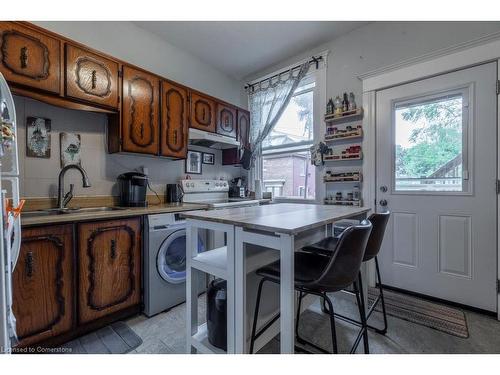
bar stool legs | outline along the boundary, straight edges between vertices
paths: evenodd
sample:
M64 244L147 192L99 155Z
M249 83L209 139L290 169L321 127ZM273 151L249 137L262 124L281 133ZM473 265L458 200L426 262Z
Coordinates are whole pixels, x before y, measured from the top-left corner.
M299 296L298 306L296 320L296 325L295 329L296 337L297 342L303 345L308 345L323 353L328 354L332 354L326 350L307 340L300 336L299 331L299 326L301 310L302 299L307 293L300 291ZM334 313L330 314L330 323L332 342L333 354L337 354L338 352L337 340L336 336L335 317ZM330 299L326 294L327 293L322 294L318 293L317 295L322 298L323 301L328 304L330 311L334 311L333 309L333 305ZM298 348L302 351L307 352L304 348Z
M377 257L375 257L375 261L377 281L379 289L379 295L375 301L374 302L367 315L367 319L370 316L379 300L381 301L382 307L383 318L384 324L384 328L382 329L377 328L370 326L368 327L373 329L378 333L384 335L386 334L387 330L387 318L385 302L384 297L382 284L379 267L378 261Z

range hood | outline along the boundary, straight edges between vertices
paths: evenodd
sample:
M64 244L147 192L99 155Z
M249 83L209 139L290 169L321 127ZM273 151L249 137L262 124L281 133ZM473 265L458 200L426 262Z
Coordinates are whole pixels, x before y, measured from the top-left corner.
M213 148L218 149L223 149L239 147L240 143L236 139L218 134L204 131L198 129L190 128L189 131L189 143L194 145Z

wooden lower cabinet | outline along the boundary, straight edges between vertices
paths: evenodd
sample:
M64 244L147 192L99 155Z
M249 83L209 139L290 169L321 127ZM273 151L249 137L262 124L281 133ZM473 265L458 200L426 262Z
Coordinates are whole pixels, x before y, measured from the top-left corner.
M86 323L134 305L141 303L141 253L140 218L84 223L78 225L78 245L79 285L78 291L79 305L78 317L79 323Z
M20 340L19 346L26 346L65 333L73 327L73 262L72 225L57 225L55 226L23 229L20 254L13 275L13 310L17 320L17 333Z

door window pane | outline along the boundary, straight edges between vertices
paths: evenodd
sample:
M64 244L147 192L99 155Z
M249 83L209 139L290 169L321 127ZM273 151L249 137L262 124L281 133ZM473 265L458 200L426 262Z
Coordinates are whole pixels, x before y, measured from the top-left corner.
M461 94L458 95L448 96L428 101L409 104L396 105L394 110L395 126L395 159L394 163L395 183L395 191L463 192L463 158L464 152L463 131L463 99Z

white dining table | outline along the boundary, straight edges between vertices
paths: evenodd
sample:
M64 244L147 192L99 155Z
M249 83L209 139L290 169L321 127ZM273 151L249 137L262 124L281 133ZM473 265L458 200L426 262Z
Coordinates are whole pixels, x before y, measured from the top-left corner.
M281 272L280 289L280 353L294 353L295 328L294 323L295 300L294 285L294 251L306 244L309 234L318 234L318 229L322 236L332 232L332 224L342 219L365 219L370 209L361 207L307 204L285 203L250 207L203 211L190 211L181 214L186 218L187 228L187 352L226 353L247 353L246 310L246 266L245 247L248 243L279 251ZM198 325L198 310L197 279L204 272L227 280L227 350L223 351L214 347L208 342L206 325ZM198 254L198 233L199 229L205 229L226 232L226 246Z

